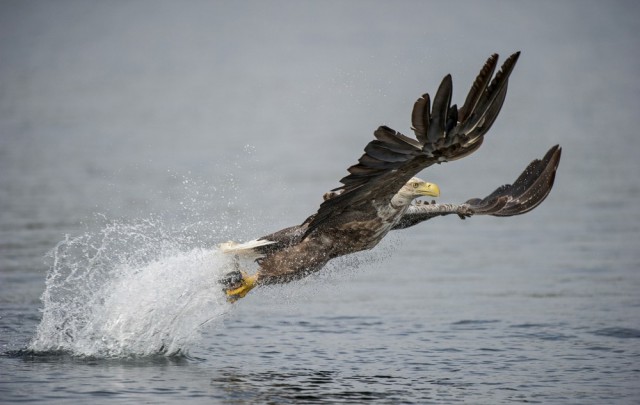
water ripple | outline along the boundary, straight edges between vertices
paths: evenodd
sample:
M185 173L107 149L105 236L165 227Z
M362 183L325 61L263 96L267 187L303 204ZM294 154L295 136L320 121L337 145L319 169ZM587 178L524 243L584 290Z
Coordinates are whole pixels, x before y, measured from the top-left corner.
M640 330L631 328L617 327L606 328L597 330L591 333L596 335L603 336L621 338L640 338Z

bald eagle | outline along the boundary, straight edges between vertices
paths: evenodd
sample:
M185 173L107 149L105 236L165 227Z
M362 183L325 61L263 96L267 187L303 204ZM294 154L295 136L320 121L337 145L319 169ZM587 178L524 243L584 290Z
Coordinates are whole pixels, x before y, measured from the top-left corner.
M415 102L411 117L415 140L385 126L379 127L374 133L375 140L369 142L357 163L348 169L349 174L341 179L342 186L324 194L324 201L316 212L302 223L242 244L227 242L220 246L223 251L235 255L255 255L259 270L251 275L237 269L227 274L221 281L228 300L232 302L244 296L256 286L287 282L304 277L321 269L331 259L375 247L389 231L406 228L438 216L456 214L462 219L475 215L512 216L525 213L537 207L547 196L552 188L562 149L558 145L551 147L542 159L533 160L513 183L501 186L484 198L473 198L462 204L443 204L414 200L420 196L438 197L439 187L414 176L422 170L432 165L459 159L470 154L479 148L501 109L507 90L508 79L519 57L519 51L508 57L494 77L498 61L498 54L490 56L478 74L462 106L451 105L452 83L450 74L444 77L432 101L426 93Z

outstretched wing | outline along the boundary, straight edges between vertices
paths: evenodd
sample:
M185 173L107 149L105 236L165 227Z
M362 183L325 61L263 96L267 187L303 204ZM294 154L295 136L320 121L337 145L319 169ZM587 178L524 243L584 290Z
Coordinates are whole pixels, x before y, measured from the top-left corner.
M471 199L463 204L431 204L419 202L411 206L399 222L393 229L403 229L438 216L453 214L457 214L463 218L473 215L512 216L523 214L532 210L542 203L550 192L553 186L561 155L561 148L557 145L549 150L542 159L537 159L531 162L515 181L513 184L505 184L483 199L477 198Z
M526 213L540 205L547 197L553 186L561 155L561 148L557 145L549 149L542 159L534 159L520 175L513 184L505 184L483 199L477 198L471 199L462 204L438 203L429 203L425 201L419 201L411 205L400 221L393 229L405 229L435 217L456 214L463 218L476 215L512 216ZM265 255L299 243L302 239L307 229L308 224L313 218L311 217L301 225L289 227L244 244L223 244L223 251L238 254L244 254L242 250L249 250L249 254ZM325 199L337 198L340 192L330 192L325 194Z
M356 164L347 169L350 174L340 180L343 185L336 190L342 192L335 197L324 201L308 226L305 236L321 225L340 222L343 216L354 212L375 214L375 208L372 203L388 204L392 198L409 179L430 165L458 159L475 151L482 143L484 134L488 131L498 115L506 95L508 79L519 57L519 51L508 58L493 78L498 59L497 53L489 57L474 82L462 107L458 109L456 105L451 106L452 83L450 74L444 77L431 104L429 95L425 94L413 104L412 123L416 139L410 138L385 126L379 127L374 133L375 139L365 147L365 152Z

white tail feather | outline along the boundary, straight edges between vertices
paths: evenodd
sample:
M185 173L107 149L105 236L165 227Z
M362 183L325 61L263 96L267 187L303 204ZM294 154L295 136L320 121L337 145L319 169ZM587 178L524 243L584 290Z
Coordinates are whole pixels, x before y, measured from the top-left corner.
M261 254L253 249L255 248L268 245L275 243L275 242L267 240L253 240L243 243L239 243L231 241L226 242L218 245L219 249L224 253L230 254L234 254L244 256L261 256Z

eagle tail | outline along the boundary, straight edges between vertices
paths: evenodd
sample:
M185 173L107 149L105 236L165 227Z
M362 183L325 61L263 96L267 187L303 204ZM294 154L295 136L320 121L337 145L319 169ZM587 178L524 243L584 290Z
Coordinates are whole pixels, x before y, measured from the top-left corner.
M276 243L276 242L268 240L260 239L256 239L243 243L239 243L231 241L219 244L218 247L223 253L237 255L245 257L259 257L263 255L260 251L256 250L256 248L269 245Z

